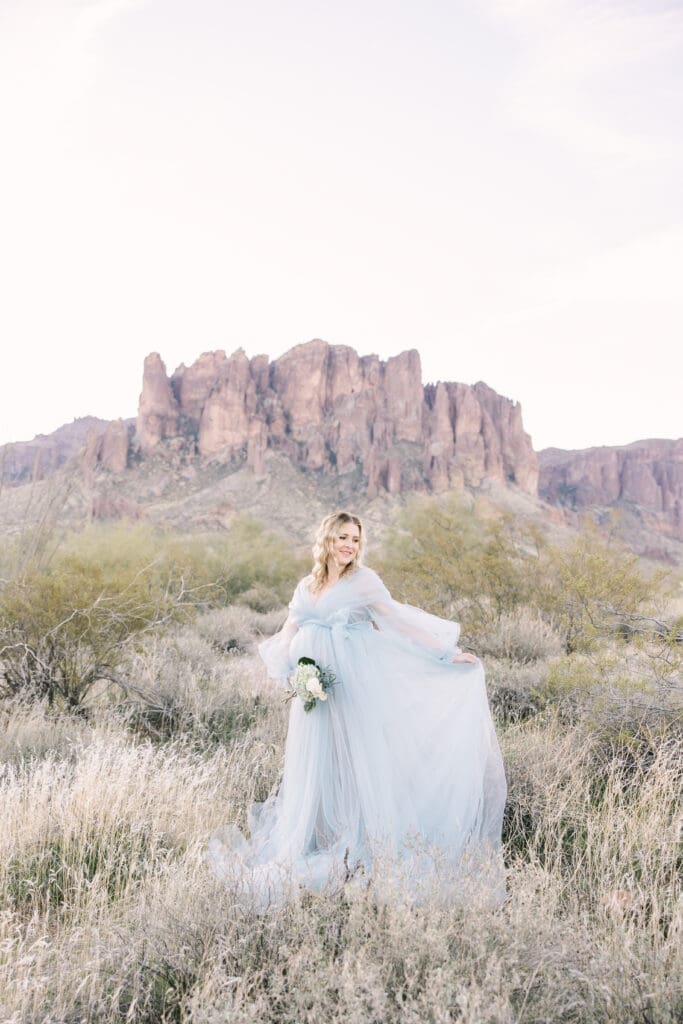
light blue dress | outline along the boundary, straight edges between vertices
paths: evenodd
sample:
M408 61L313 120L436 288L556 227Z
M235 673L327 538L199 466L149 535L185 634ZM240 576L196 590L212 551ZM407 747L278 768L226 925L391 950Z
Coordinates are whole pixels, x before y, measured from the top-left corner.
M338 680L324 703L305 713L300 697L292 699L281 784L265 803L253 805L249 812L250 835L247 840L236 826L225 827L212 835L206 857L219 878L239 878L266 903L279 901L288 885L301 883L316 890L341 879L386 877L390 864L402 865L414 892L438 874L441 885L464 885L463 865L489 871L500 894L502 864L501 831L506 792L503 764L488 705L483 665L451 662L458 651L459 625L393 599L377 574L369 567L359 567L316 598L309 589L310 576L299 582L289 606L289 616L281 631L258 646L270 677L284 687L301 655L334 672Z

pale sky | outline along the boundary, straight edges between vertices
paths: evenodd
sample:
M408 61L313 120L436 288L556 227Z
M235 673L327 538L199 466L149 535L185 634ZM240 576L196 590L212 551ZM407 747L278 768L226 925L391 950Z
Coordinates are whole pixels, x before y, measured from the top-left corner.
M145 354L157 349L170 371L212 348L276 355L314 336L385 357L415 346L421 354L424 380L483 381L519 402L535 446L577 447L683 435L683 3L660 0L345 0L244 0L0 0L0 442L27 439L85 414L110 418L135 415Z

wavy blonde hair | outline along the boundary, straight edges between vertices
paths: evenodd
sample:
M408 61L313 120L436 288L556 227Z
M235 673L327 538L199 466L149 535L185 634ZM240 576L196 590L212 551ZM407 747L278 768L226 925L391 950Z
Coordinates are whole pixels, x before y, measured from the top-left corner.
M358 527L360 538L359 548L355 558L343 570L341 575L349 575L362 563L362 559L365 537L361 521L358 516L344 511L338 511L325 516L318 529L313 547L312 592L316 593L324 587L328 581L329 576L328 567L328 560L333 553L332 544L340 528L345 524L352 523Z

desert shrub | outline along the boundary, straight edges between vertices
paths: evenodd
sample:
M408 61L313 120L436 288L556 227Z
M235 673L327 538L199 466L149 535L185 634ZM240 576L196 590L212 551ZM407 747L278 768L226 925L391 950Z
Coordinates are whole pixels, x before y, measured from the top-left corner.
M268 606L262 610L269 610L288 601L294 584L301 574L302 561L281 536L258 521L240 515L224 532L180 534L153 528L147 524L94 525L79 533L70 535L60 549L66 557L80 556L90 564L98 565L105 574L118 574L123 567L139 570L143 567L153 568L159 586L164 587L168 579L181 579L199 607L218 607L234 603L243 594L250 594L254 601Z
M16 905L33 901L46 911L50 905L88 906L92 901L118 899L149 870L160 870L168 857L180 855L188 841L195 841L206 809L201 801L215 802L224 768L222 753L199 760L181 743L160 748L144 743L133 745L121 730L93 737L92 742L73 751L69 760L49 756L38 762L26 761L0 772L0 795L4 827L0 835L0 891L6 899L9 893Z
M6 867L5 891L8 905L28 913L45 912L50 908L63 908L67 910L82 899L82 894L96 882L106 899L113 901L121 897L129 887L139 882L148 871L153 871L168 853L161 839L150 834L148 830L123 822L104 834L95 829L75 835L58 834L9 861Z
M190 614L192 606L182 581L169 580L162 589L144 568L134 570L124 567L118 576L81 557L66 556L48 570L38 570L6 583L0 593L0 695L33 695L52 704L58 701L68 708L78 708L99 680L115 681L126 652L143 634Z
M607 745L602 736L581 723L569 728L557 716L542 723L537 719L505 734L504 748L509 786L505 825L508 862L514 863L517 857L541 864L564 884L563 900L566 907L576 902L595 912L611 894L621 893L636 917L636 926L667 933L680 891L678 839L682 741L681 735L641 737L639 744L631 737L612 738Z
M609 639L632 640L639 637L659 640L661 669L666 672L667 661L678 662L674 652L682 648L683 624L666 613L674 581L671 573L645 571L638 557L587 520L577 535L566 541L549 543L535 528L520 523L508 515L484 519L457 497L417 499L401 514L387 536L380 561L385 580L398 599L421 605L445 617L459 620L469 644L497 656L528 658L551 656L560 638L566 653L595 649Z
M0 708L0 766L20 763L26 759L38 760L48 756L58 755L67 759L75 748L89 741L93 734L87 723L80 717L64 713L58 713L48 708L46 701L4 700Z
M472 645L476 647L477 653L484 657L489 656L526 664L544 660L558 655L562 649L562 638L551 624L537 609L524 606L519 606L514 609L503 613L494 621L471 638Z
M254 644L265 635L269 635L282 624L286 611L264 614L241 605L202 612L192 624L175 631L172 636L152 637L139 649L131 653L126 666L127 700L121 707L128 725L136 731L161 742L181 735L199 745L232 743L247 731L258 729L279 702L278 690L267 680L263 665L253 651Z
M266 609L281 605L299 571L298 563L281 538L250 520L238 520L226 535L180 537L158 533L146 526L93 528L69 537L47 564L35 565L0 585L0 695L28 694L73 708L80 707L99 682L122 683L120 672L128 654L145 635L191 617L201 608L223 605L242 593Z
M261 617L249 609L231 608L204 613L196 624L177 632L173 637L151 638L140 650L133 652L126 667L127 701L119 706L129 727L159 742L182 736L200 747L232 743L249 730L256 730L272 710L277 698L274 688L266 682L263 667L257 658L241 654L257 632L255 620Z
M275 612L262 613L242 604L236 604L225 608L214 609L198 616L195 627L197 635L204 639L216 650L222 653L244 653L257 641L272 633L281 626L286 617L286 609Z
M396 598L424 607L444 617L459 619L466 634L480 634L501 616L529 603L537 559L535 552L538 540L532 530L520 525L512 516L482 519L457 496L444 499L416 499L407 508L386 536L380 560L384 579Z
M549 662L538 692L543 700L563 709L565 717L586 722L595 730L610 737L638 733L644 728L663 730L678 726L683 720L683 680L679 679L677 683L668 678L663 683L652 669L652 657L646 648L614 642L588 652L561 656Z
M529 662L525 663L497 658L487 658L485 665L487 688L490 706L496 723L502 725L523 721L536 715L548 706L549 700L544 684L547 671L547 664L539 662Z
M270 613L280 608L283 602L283 595L287 596L287 588L277 588L258 582L239 594L239 600L240 604L262 614Z
M601 534L595 525L585 522L579 536L567 542L547 545L542 550L534 601L553 621L563 637L566 653L589 650L614 635L627 639L640 634L651 635L657 634L674 642L678 630L659 621L669 596L670 575L660 571L648 574L643 569L638 557L613 538Z
M302 574L302 563L283 538L257 521L244 517L236 519L225 533L194 537L174 538L169 545L169 558L174 565L185 568L188 578L194 581L196 586L203 585L210 587L210 594L204 606L222 606L240 602L252 606L257 610L267 611L288 601L295 584Z

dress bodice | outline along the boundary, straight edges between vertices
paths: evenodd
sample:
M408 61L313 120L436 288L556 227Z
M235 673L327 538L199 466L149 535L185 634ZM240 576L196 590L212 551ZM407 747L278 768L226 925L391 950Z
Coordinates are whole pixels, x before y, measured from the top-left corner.
M375 636L393 644L397 650L446 663L452 662L453 656L458 653L459 625L412 606L394 600L376 572L363 565L340 580L316 599L309 589L310 576L299 581L289 605L289 616L281 632L260 643L259 650L271 676L285 686L296 662L292 651L301 648L301 638L294 640L298 632L316 627L332 632L332 639L349 641L353 637L372 629Z
M298 585L289 606L290 618L299 628L307 624L316 624L329 627L372 621L371 610L367 603L367 596L359 585L358 574L364 570L360 569L350 576L343 577L317 597L312 594L309 588L310 577L303 578Z
M310 576L299 582L289 606L290 621L298 626L312 621L324 625L365 623L369 621L382 633L400 645L406 645L429 656L448 661L458 652L459 624L438 617L413 606L395 601L376 572L363 565L349 575L343 577L316 600L309 589Z

